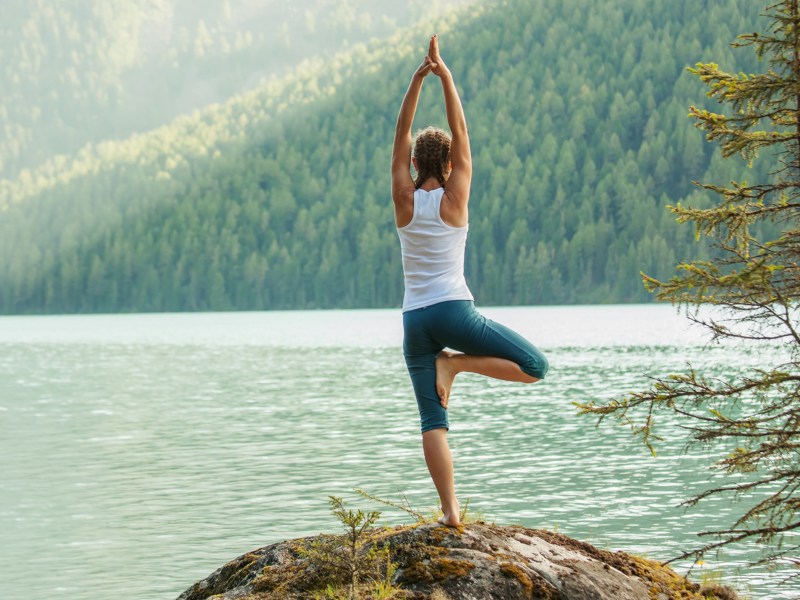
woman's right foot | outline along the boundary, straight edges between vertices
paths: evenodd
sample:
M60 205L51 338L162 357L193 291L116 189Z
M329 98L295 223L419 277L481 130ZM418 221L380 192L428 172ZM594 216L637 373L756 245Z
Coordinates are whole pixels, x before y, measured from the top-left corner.
M453 367L451 359L456 355L443 350L438 355L435 362L436 374L436 389L442 406L446 409L448 406L450 391L457 371Z

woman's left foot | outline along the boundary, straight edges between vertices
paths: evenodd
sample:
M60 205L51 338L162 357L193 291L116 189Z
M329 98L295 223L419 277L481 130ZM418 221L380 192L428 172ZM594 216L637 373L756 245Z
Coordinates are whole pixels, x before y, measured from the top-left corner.
M446 409L448 406L450 392L456 373L453 367L450 359L456 355L443 350L438 355L435 362L436 372L436 389L442 406Z
M460 526L460 520L458 514L454 514L452 515L443 515L439 517L437 521L442 524L446 526L452 527L456 527Z

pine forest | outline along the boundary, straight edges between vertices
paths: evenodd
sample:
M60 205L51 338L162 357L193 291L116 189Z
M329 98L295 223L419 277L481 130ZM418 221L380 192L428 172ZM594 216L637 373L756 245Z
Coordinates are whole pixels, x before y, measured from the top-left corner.
M741 0L651 2L647 0L508 0L441 3L435 19L362 13L357 2L328 2L328 19L309 0L293 18L320 41L302 60L276 59L270 47L292 48L298 37L275 25L259 38L223 28L246 2L227 2L205 37L190 28L156 61L160 33L134 3L117 0L112 14L94 10L92 29L83 35L68 27L76 16L46 2L21 3L3 27L2 44L23 49L2 64L8 82L38 65L36 85L21 80L0 96L0 121L5 132L0 149L0 310L4 314L398 307L403 295L402 269L390 198L389 169L392 138L401 98L435 28L463 101L469 127L474 167L466 264L467 281L480 305L651 302L639 273L668 278L678 261L701 258L710 251L666 207L678 203L701 207L713 201L691 181L727 183L768 178L768 160L751 167L739 159L723 160L687 117L689 106L714 106L687 67L713 59L728 71L752 72L760 67L729 44L759 21L763 3ZM440 85L432 77L425 81L415 126L446 126ZM216 84L214 90L190 86L168 66L180 62ZM334 50L325 40L347 30L348 47ZM23 92L41 100L26 107ZM169 116L159 125L148 112ZM62 61L40 63L46 56L62 56Z

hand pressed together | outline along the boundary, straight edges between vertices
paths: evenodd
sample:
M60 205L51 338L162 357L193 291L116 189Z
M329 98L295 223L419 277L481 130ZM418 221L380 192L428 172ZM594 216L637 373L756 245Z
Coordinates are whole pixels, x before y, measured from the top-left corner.
M424 58L422 63L415 72L414 77L421 79L425 78L431 72L440 77L445 76L449 71L441 57L438 44L438 35L434 34L430 39L428 53Z
M423 60L422 64L418 68L414 74L414 77L422 79L426 77L432 70L433 63L428 55L426 55Z
M434 74L440 77L444 76L449 71L441 57L438 44L438 35L436 33L430 38L428 54L426 58L430 60L431 70Z

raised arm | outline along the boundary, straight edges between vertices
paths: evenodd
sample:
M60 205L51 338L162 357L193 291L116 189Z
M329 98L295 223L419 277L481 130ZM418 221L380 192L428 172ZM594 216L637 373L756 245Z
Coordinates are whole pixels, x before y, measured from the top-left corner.
M429 56L425 56L424 60L413 76L402 102L396 126L393 148L391 169L392 181L392 197L395 209L395 218L398 226L403 226L410 222L413 212L413 197L415 189L415 184L410 174L412 127L422 85L424 79L431 71L432 62Z
M447 203L446 210L449 214L450 219L445 219L462 224L466 224L467 218L467 205L469 198L472 170L471 154L466 120L461 101L450 71L440 56L438 44L438 36L434 35L430 40L429 51L433 73L440 78L443 90L447 118L452 137L451 146L451 160L452 170L447 181L445 196Z

